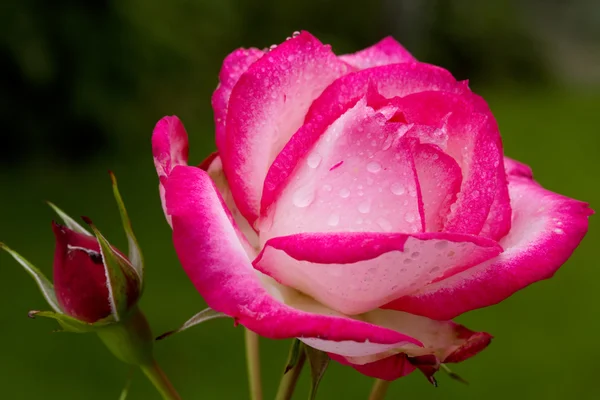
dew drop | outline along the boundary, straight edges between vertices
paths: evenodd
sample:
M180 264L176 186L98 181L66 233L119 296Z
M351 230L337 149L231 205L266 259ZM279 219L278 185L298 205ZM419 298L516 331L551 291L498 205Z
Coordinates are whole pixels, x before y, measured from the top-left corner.
M335 214L331 214L328 219L327 222L328 225L334 227L338 225L340 220L340 216L339 215L334 213Z
M366 167L368 172L372 173L376 173L380 171L381 169L381 164L375 161L372 161L368 163Z
M405 259L403 262L404 264L408 264L412 263L412 260L409 258Z
M299 31L295 31L292 33L292 37L295 38L299 36L300 34L300 32Z
M440 267L436 267L438 266L431 268L429 272L432 274L433 274L439 271L440 269Z
M361 203L360 203L358 207L358 211L363 214L365 214L369 213L370 209L370 201L366 201Z
M304 208L308 206L313 202L315 194L313 189L309 187L302 187L294 193L292 201L295 206L300 208Z
M417 258L421 255L420 254L419 252L413 252L411 255L411 257L416 259Z
M393 194L399 196L404 194L405 193L405 189L403 185L401 183L397 182L396 182L391 185L390 189Z
M379 226L386 232L388 232L392 231L392 224L386 219L382 218L378 218L376 221Z
M323 185L323 190L329 192L332 190L332 186L328 184L324 184L326 185Z
M346 188L344 188L339 191L339 193L340 197L344 198L348 198L350 194L350 191Z
M405 218L406 222L411 223L415 221L415 217L414 214L410 213L406 213L405 216Z
M448 242L446 241L439 241L434 244L435 249L442 250L448 247Z
M307 157L307 165L311 168L315 169L316 168L320 165L322 158L318 153L314 152Z

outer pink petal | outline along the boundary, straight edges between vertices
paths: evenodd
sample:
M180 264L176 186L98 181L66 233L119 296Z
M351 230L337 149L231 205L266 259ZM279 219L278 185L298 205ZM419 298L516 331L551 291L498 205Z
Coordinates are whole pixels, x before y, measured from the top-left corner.
M384 65L417 61L407 50L392 37L387 37L376 44L353 54L339 56L340 59L358 69L364 69Z
M501 252L501 248L493 241L466 235L442 233L420 233L416 234L388 233L314 233L271 238L254 262L254 267L286 286L294 288L309 295L321 303L344 314L357 315L374 309L395 299L413 292L429 283L457 273L492 258Z
M216 132L216 144L218 149L222 151L225 145L226 123L229 100L233 88L238 81L240 77L252 64L263 56L264 52L255 48L245 49L241 48L236 50L227 56L224 61L219 76L219 84L213 94L212 99Z
M405 353L401 353L373 362L362 365L350 363L345 357L330 353L329 356L334 360L344 365L350 366L362 374L371 377L391 381L407 375L414 371L416 367L412 365Z
M456 81L448 71L428 64L412 63L396 64L371 68L346 75L336 80L314 101L307 114L304 125L292 137L274 161L265 180L261 209L263 213L278 196L295 167L332 123L338 119L368 93L369 85L386 97L404 96L422 91L441 90L459 93L468 92L468 87Z
M418 189L411 148L404 138L399 137L406 128L404 124L386 123L386 117L370 108L363 99L331 125L296 168L288 184L260 224L260 235L262 244L269 238L304 232L355 232L359 231L378 232L422 232L423 228L418 198Z
M211 308L229 315L245 326L263 336L274 339L295 337L306 338L317 337L335 342L343 341L352 342L355 347L367 346L369 351L378 352L404 345L421 346L419 341L395 331L341 316L321 315L292 308L275 299L261 284L259 276L252 266L241 241L243 237L232 224L233 220L226 210L211 180L205 172L195 167L175 167L166 184L167 207L173 222L173 239L176 251L183 267L192 282Z
M588 217L593 212L586 204L546 190L530 179L519 175L509 175L509 190L513 212L512 230L500 242L505 251L495 258L445 280L429 285L413 295L398 299L386 307L443 320L452 318L467 311L498 303L517 291L537 281L551 277L556 271L569 257L583 238L588 228Z
M177 116L165 116L156 125L153 131L152 138L152 148L155 167L160 180L159 187L159 191L162 207L169 225L171 220L166 211L165 192L163 182L169 175L172 169L178 165L187 165L188 159L188 136L183 125Z
M504 164L507 175L512 176L519 176L532 179L533 175L532 171L530 167L518 161L512 159L508 157L504 157Z
M225 146L219 149L227 176L236 202L242 213L252 224L260 212L260 201L264 179L272 162L295 131L301 126L309 106L331 82L348 71L349 66L338 59L331 51L329 46L325 46L306 31L283 43L250 66L232 90L228 108Z

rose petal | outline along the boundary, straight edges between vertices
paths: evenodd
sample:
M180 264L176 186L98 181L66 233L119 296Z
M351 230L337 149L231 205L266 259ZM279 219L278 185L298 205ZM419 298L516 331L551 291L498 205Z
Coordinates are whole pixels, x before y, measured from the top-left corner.
M169 175L172 169L178 165L187 165L189 148L188 145L188 135L183 125L177 116L164 116L155 126L152 136L152 144L153 158L156 170L159 177L159 193L163 210L168 223L171 224L170 216L166 213L165 192L163 182Z
M332 53L329 46L325 46L306 31L296 37L286 41L251 65L241 77L231 92L227 120L225 145L219 149L234 198L241 212L252 224L260 212L260 201L264 179L271 163L295 131L299 128L312 101L334 80L347 72L349 67Z
M380 232L421 232L423 228L418 199L418 189L410 145L399 136L408 129L405 124L386 123L386 117L370 108L363 99L335 122L310 150L289 179L289 183L260 224L261 244L270 238L302 232L355 232L359 231Z
M409 361L405 353L396 354L377 361L361 365L350 363L345 357L333 353L329 353L329 356L334 360L344 365L350 366L362 374L371 377L391 381L407 375L411 373L416 369Z
M338 119L366 95L370 87L388 98L424 91L439 90L461 93L468 92L468 87L456 81L449 72L441 68L422 63L404 63L371 68L346 75L336 80L313 102L306 116L304 125L292 137L277 157L271 166L264 183L263 198L260 211L264 212L277 198L295 167L332 123Z
M519 176L532 179L533 175L532 169L527 165L515 160L508 157L504 157L504 164L505 170L507 175L512 176Z
M405 311L438 319L449 319L468 311L498 303L519 290L537 281L551 277L562 264L566 262L586 233L588 226L588 216L593 213L587 204L546 190L530 179L517 175L509 175L509 190L513 215L511 231L500 241L500 245L505 249L503 253L487 262L421 289L418 293L396 300L385 307Z
M219 76L219 83L213 94L211 101L213 109L216 130L215 135L216 144L218 149L223 149L225 144L226 124L228 106L231 93L235 85L238 81L240 77L252 64L263 56L264 52L255 48L245 49L241 48L236 50L227 56L224 61Z
M260 275L253 269L242 242L244 238L234 226L233 222L208 175L198 168L180 166L173 170L166 184L167 207L173 222L173 237L175 248L182 265L192 282L211 308L229 315L248 328L267 338L318 337L336 342L343 341L353 341L355 346L362 346L365 341L379 345L376 351L402 346L419 346L420 342L401 333L345 317L333 312L327 315L304 311L282 304L283 296L276 290L271 294L261 285ZM313 300L305 299L310 305L303 308L316 307Z
M286 286L294 288L311 296L321 303L344 314L353 315L364 313L417 290L428 283L457 273L493 257L501 252L501 248L493 241L473 236L444 233L420 233L414 234L390 233L311 233L272 238L268 241L253 264L260 271Z
M430 232L437 232L441 231L451 206L455 201L460 190L462 179L461 169L453 158L442 151L437 146L429 144L418 144L414 150L414 160L422 199L425 218L425 231Z
M407 50L392 37L387 37L376 44L353 54L343 55L339 56L340 59L358 69L364 69L377 66L400 63L417 61Z

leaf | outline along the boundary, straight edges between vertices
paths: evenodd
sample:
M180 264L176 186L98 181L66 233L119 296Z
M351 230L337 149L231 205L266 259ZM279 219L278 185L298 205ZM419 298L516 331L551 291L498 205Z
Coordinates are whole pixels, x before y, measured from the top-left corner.
M99 243L104 266L109 294L109 301L112 311L112 315L115 321L120 321L124 316L133 302L129 297L128 277L125 272L133 269L127 264L126 260L116 252L107 240L94 225L90 219L86 217L82 217L90 227L94 233Z
M50 282L42 272L28 261L3 243L0 242L0 249L2 249L9 253L19 264L21 264L36 282L39 288L50 307L55 311L61 313L62 310L57 300L52 282Z
M66 226L70 229L76 232L89 236L93 236L91 233L78 223L59 208L51 202L46 202L61 218Z
M157 337L156 340L161 340L165 338L174 334L179 333L203 322L214 319L219 318L230 317L227 315L216 311L210 308L208 308L198 313L185 322L180 328L167 332Z
M441 369L446 373L447 373L450 378L457 381L467 385L469 385L469 382L456 373L451 370L446 364L440 364L440 369Z
M122 222L128 241L129 254L128 257L139 278L140 286L140 294L142 290L144 274L144 265L142 253L137 240L133 232L132 225L117 185L116 177L112 171L109 171L112 183L113 193L118 206Z
M315 400L320 382L325 373L330 361L330 357L324 352L313 348L309 346L304 346L305 351L310 364L311 372L311 388L309 398L309 400Z
M47 311L41 311L33 310L28 313L28 316L33 319L37 317L50 318L55 320L59 322L64 331L78 333L83 333L94 332L99 328L106 325L108 322L98 322L91 324L81 321L77 320L77 319L67 315L59 312Z

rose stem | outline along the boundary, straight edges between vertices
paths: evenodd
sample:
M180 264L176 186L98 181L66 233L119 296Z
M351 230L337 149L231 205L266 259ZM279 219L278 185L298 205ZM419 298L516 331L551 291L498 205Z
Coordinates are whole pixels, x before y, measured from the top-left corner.
M157 362L154 359L151 364L142 365L141 368L144 373L162 395L163 399L168 400L181 400L181 398L169 380L166 375L159 366Z
M391 382L386 380L376 379L373 385L369 398L369 400L380 400L384 399L387 391Z
M297 358L294 365L289 370L285 371L281 379L275 400L289 400L291 399L296 386L297 381L303 368L306 358L306 354L303 348L300 348ZM294 347L293 343L290 353L288 364L290 363L293 357Z
M251 400L262 400L262 393L261 380L260 365L259 342L259 336L255 333L245 328L246 358Z

